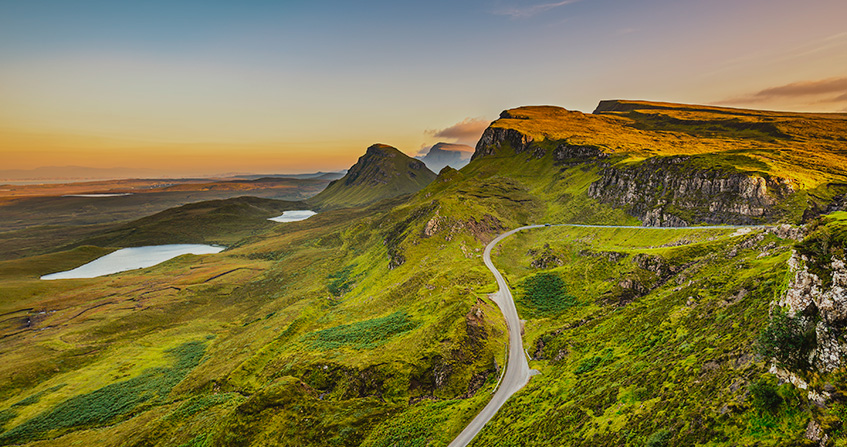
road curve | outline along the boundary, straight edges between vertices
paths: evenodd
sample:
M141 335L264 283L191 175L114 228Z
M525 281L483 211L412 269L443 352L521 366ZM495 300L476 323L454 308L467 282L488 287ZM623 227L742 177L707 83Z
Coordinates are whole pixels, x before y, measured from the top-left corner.
M490 295L500 309L505 318L509 333L509 352L506 370L499 387L490 401L463 431L450 443L448 447L464 447L468 445L484 426L496 413L510 396L525 386L531 375L526 356L523 349L520 322L511 292L500 272L494 266L490 257L492 249L502 240L522 230L545 227L543 225L530 225L511 230L498 236L486 246L483 255L483 260L487 268L491 271L495 278L498 286L498 291Z
M509 354L505 373L501 380L499 387L490 401L462 432L447 447L466 447L511 396L525 386L535 371L529 369L527 358L523 348L520 322L512 294L502 275L494 266L490 257L492 249L502 240L518 232L529 229L548 227L611 228L665 230L675 229L680 230L735 229L748 228L764 228L764 226L734 226L728 225L680 227L655 227L633 226L564 224L548 224L544 225L528 225L511 230L498 236L487 245L483 254L483 260L486 266L495 277L499 290L493 294L489 295L499 307L505 318L509 334Z

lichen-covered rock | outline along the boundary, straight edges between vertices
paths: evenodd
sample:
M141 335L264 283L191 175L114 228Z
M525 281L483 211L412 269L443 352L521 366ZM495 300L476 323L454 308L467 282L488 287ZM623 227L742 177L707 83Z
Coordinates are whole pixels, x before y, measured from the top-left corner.
M546 269L564 265L564 261L553 252L549 244L545 244L542 250L538 250L530 249L527 254L534 259L530 262L531 267L538 269Z
M808 259L795 252L789 262L794 274L784 295L778 303L782 307L787 307L790 315L802 317L810 325L814 324L816 346L810 355L810 363L819 370L829 372L842 366L847 355L847 342L844 337L847 333L847 268L844 261L836 258L831 262L832 284L825 288L820 278L809 270L806 264Z

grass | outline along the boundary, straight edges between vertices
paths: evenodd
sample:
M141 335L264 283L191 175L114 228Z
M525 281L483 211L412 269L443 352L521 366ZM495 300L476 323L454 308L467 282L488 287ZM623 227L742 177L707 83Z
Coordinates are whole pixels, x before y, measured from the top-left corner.
M527 319L525 343L534 359L530 366L541 371L499 414L472 445L486 445L490 443L550 445L730 445L734 444L785 445L802 438L811 411L796 401L793 386L775 391L788 403L761 413L760 388L759 376L770 383L776 379L767 374L768 364L757 359L751 348L758 332L766 326L769 303L782 293L792 241L764 235L731 236L732 231L679 232L647 229L628 231L551 228L522 233L502 242L502 253L494 260L513 285L539 274L530 264L543 245L566 263L545 271L560 276L583 306L571 307L560 316L521 315ZM645 255L664 260L650 267L660 271L660 281L646 284L650 291L626 304L607 304L601 297L614 290L617 282L644 269L637 260ZM724 253L748 240L735 258Z
M433 181L436 175L421 162L411 158L391 146L377 144L368 148L366 152L343 178L332 182L321 192L307 201L320 210L367 206L382 200L417 192Z
M393 337L415 329L419 325L409 318L407 314L398 311L387 316L326 329L305 335L302 340L312 348L325 350L346 347L357 349L372 349L383 344Z
M111 384L88 393L76 396L61 403L49 411L27 420L0 435L0 443L5 445L26 442L45 437L50 433L54 433L73 428L98 426L107 424L134 411L138 406L151 401L161 401L185 376L192 369L197 366L204 353L204 346L200 341L184 344L167 352L173 359L172 367L147 370L139 376L131 379Z

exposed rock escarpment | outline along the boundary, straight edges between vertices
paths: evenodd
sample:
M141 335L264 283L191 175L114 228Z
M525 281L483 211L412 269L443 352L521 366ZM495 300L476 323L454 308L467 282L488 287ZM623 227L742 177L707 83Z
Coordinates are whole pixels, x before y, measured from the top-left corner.
M653 157L631 167L610 166L601 172L601 179L593 183L588 190L589 196L603 202L626 208L630 214L642 220L645 226L686 226L697 223L722 224L750 224L776 220L778 216L777 204L795 191L787 181L769 176L742 172L730 172L713 169L697 169L689 163L690 157Z
M841 367L844 363L842 359L847 358L847 285L847 267L842 259L833 259L830 266L832 277L829 287L817 274L811 272L807 264L810 260L802 255L795 253L789 262L794 274L787 291L778 304L783 307L787 307L790 315L801 317L805 324L814 327L816 346L809 355L809 363L820 371L829 372Z
M477 144L475 151L471 159L472 160L482 156L491 155L506 144L512 148L517 153L526 152L533 141L533 138L516 130L496 127L489 127L484 132Z

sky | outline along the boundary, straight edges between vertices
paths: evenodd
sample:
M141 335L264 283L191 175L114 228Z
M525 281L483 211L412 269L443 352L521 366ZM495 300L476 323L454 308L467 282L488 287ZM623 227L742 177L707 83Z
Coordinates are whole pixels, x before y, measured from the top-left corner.
M638 99L781 110L832 112L847 111L847 7L845 0L583 0L348 1L78 0L0 0L0 169L30 169L42 166L132 167L157 169L172 175L206 175L237 172L286 173L346 169L374 142L390 144L411 155L439 141L474 145L481 132L502 110L523 105L551 104L590 113L602 99Z

